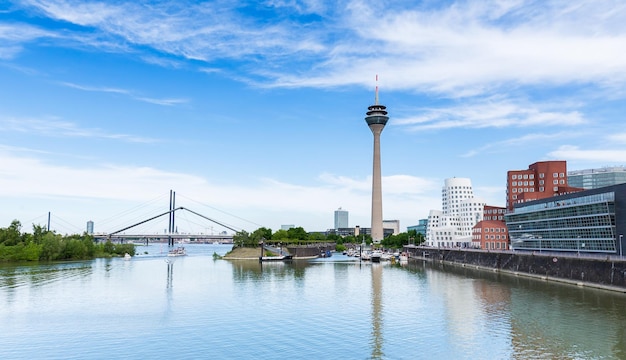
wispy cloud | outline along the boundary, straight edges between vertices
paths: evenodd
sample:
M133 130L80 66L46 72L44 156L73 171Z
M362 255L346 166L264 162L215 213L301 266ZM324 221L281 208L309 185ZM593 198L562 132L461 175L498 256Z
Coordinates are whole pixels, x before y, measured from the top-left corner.
M5 117L0 117L0 132L17 132L41 135L42 136L67 137L96 138L119 140L127 142L142 143L151 143L159 141L154 139L126 134L113 133L109 133L104 130L96 128L82 128L76 124L68 121L64 121L54 117L49 117L41 119Z
M626 150L622 149L581 149L580 147L571 145L563 145L556 150L549 153L548 155L553 158L560 159L567 159L571 161L589 161L595 163L608 164L606 163L623 164L626 160Z
M462 155L462 157L472 157L485 152L496 151L499 149L509 149L516 146L517 148L534 144L555 142L562 140L585 136L586 134L580 132L572 131L570 132L542 133L532 133L513 138L488 143L476 149L471 150Z
M60 82L61 85L85 91L94 92L99 92L119 94L124 95L136 100L154 104L167 106L171 106L188 102L188 99L166 98L162 99L146 97L141 96L137 94L132 91L124 89L107 87L95 87L80 85L72 83L64 82Z
M562 104L534 104L518 102L507 100L488 100L469 101L455 106L454 105L438 108L419 109L420 116L398 119L393 121L393 125L404 126L413 131L456 128L502 128L506 127L529 128L556 126L576 126L586 122L582 113L575 109L568 109Z
M7 202L11 199L42 198L83 199L74 203L73 218L67 220L75 224L84 224L84 211L93 219L109 217L112 213L103 213L104 205L112 202L120 204L126 202L143 203L154 198L155 194L166 194L174 183L178 194L193 194L195 202L205 203L259 224L270 227L276 226L282 221L294 222L306 229L319 230L315 224L328 223L331 212L340 206L350 211L351 224L366 226L369 222L369 206L371 193L364 189L369 185L371 190L371 179L353 179L325 174L319 177L320 181L307 186L283 182L275 179L258 179L245 186L229 183L213 182L201 177L149 167L139 167L104 164L93 164L89 166L62 166L49 163L34 156L38 155L16 156L11 149L0 147L0 194ZM393 176L383 178L387 194L385 206L391 209L387 214L390 218L402 219L404 225L417 223L417 219L407 218L416 212L416 205L425 209L437 207L440 202L437 190L434 196L429 196L423 189L434 186L434 182L409 176ZM237 223L236 227L249 228L250 224ZM93 207L93 201L102 203L102 207ZM393 190L395 186L403 188L401 193ZM287 219L283 218L286 211L289 215ZM89 206L83 210L79 206ZM106 210L111 211L107 204Z
M207 62L224 59L232 60L228 65L245 68L247 73L241 80L267 86L298 87L322 87L352 85L370 85L369 80L374 73L384 74L384 88L427 92L458 98L531 85L549 86L585 83L608 87L626 83L626 53L622 49L626 39L626 8L621 0L598 2L552 0L539 2L467 0L455 2L410 4L392 1L376 2L354 0L344 4L333 4L317 1L292 1L274 0L260 4L240 4L222 1L197 4L162 2L148 6L134 2L104 2L69 0L29 0L25 5L52 19L79 25L82 29L65 29L58 34L98 46L107 42L134 47L136 51L148 47L166 55ZM264 17L254 17L262 10Z

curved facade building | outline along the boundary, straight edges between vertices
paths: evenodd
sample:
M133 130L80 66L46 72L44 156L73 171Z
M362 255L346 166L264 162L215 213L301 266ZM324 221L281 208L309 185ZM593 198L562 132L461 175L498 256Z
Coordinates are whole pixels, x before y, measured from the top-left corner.
M478 222L482 221L483 217L485 202L481 199L475 198L470 178L450 178L445 180L442 190L442 210L431 210L429 214L426 236L426 242L428 246L447 247L470 247L472 243L472 229Z

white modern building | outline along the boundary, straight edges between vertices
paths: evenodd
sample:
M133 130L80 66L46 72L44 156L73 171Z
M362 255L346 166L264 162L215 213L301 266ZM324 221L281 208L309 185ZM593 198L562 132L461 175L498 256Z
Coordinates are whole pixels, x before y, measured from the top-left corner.
M343 211L341 207L339 209L334 212L334 229L337 230L341 228L348 228L349 226L349 212L345 210L344 209Z
M441 247L470 247L472 242L472 228L479 222L483 220L483 216L485 203L482 199L474 197L471 181L469 178L450 178L445 180L445 183L442 189L442 210L431 210L429 213L426 232L426 244L430 246Z
M396 235L400 233L400 221L398 220L383 220L383 229L392 229L393 231L393 235Z

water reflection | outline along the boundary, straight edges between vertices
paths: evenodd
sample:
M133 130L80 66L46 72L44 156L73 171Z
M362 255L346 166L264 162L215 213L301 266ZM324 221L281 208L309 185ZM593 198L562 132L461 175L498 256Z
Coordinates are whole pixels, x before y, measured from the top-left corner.
M371 264L372 282L372 292L371 290L372 298L371 302L372 308L371 316L372 322L372 338L371 342L372 350L371 359L381 359L384 355L382 348L384 342L382 334L383 323L382 320L383 312L382 297L383 293L382 288L382 278L383 264Z
M443 291L451 296L461 300L459 302L449 301L446 307L457 317L463 317L464 324L480 324L479 317L498 319L500 329L495 329L497 335L510 337L512 358L550 358L549 354L562 354L556 357L575 358L626 358L626 342L625 338L626 318L626 295L611 293L601 290L580 287L464 267L439 264L423 265L437 270L428 275L435 278L450 274L458 275L460 280L454 291ZM437 291L440 281L432 281L430 286ZM471 283L472 294L465 284ZM480 329L472 329L470 333L474 333ZM461 323L460 318L453 323ZM459 327L454 332L458 334Z

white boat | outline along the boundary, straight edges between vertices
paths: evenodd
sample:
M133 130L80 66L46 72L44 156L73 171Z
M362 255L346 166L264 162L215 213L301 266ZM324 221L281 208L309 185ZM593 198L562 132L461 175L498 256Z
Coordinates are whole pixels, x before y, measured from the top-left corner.
M172 257L185 256L187 255L186 252L185 248L181 246L179 246L169 251L167 255L168 256Z
M400 255L399 260L402 262L407 262L408 260L408 253L404 252L403 251Z
M370 258L372 262L380 262L382 256L382 252L379 250L375 250L370 254Z
M126 253L125 252L124 259L126 261L128 261L132 259L132 256L130 254Z

